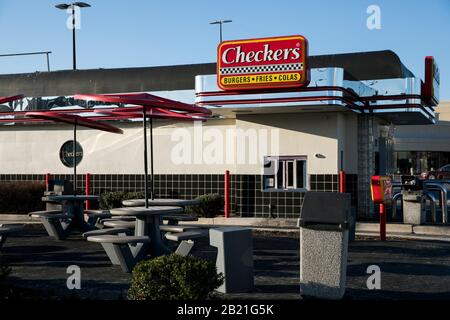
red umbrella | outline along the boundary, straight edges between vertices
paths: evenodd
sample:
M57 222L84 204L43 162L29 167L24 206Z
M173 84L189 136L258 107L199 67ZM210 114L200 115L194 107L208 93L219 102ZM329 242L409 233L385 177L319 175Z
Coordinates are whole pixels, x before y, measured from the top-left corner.
M24 96L23 94L19 94L19 95L4 97L0 96L0 104L11 102L17 100L24 98Z
M145 93L131 93L129 94L91 94L87 95L83 94L73 96L76 99L98 101L119 104L137 105L139 107L119 108L107 111L99 109L95 112L102 113L116 114L121 117L124 115L133 118L139 117L143 117L144 141L144 168L145 176L144 180L145 206L148 207L148 172L147 149L147 127L146 122L148 116L150 119L150 140L151 162L151 175L152 179L151 188L151 199L155 198L154 197L153 168L153 118L162 118L182 120L205 120L205 118L196 118L200 115L207 116L212 115L209 109L168 99Z
M169 119L178 120L194 121L199 120L207 120L201 113L200 115L196 114L181 113L161 108L147 108L147 116L151 118ZM122 118L142 118L142 107L140 106L138 107L132 107L109 109L96 109L95 112L101 114L106 114L114 116L114 115L118 116Z
M73 179L74 187L74 193L77 193L76 163L77 159L76 150L76 133L77 125L114 133L122 134L123 132L121 129L105 123L101 123L94 120L83 117L78 115L72 114L63 113L51 111L35 111L31 112L27 112L25 115L28 117L31 117L40 119L49 120L56 122L60 122L72 124L74 125L73 159L74 167Z

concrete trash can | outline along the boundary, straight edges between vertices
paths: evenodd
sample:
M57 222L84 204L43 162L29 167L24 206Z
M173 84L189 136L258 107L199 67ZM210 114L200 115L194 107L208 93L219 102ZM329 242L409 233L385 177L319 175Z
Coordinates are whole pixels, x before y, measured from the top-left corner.
M302 296L329 299L340 299L344 296L346 284L347 260L348 253L350 206L350 195L342 193L322 192L306 192L299 223L300 227L300 292Z
M424 209L423 211L422 205L423 205L421 200L422 196L422 191L417 190L411 191L404 190L402 192L403 218L403 222L406 224L420 225L426 223L426 213Z
M216 290L223 293L242 292L249 292L253 290L254 286L253 244L252 233L251 229L239 227L223 227L223 228L209 229L210 243L211 246L217 247L218 253L216 262L217 270L224 275L224 284Z

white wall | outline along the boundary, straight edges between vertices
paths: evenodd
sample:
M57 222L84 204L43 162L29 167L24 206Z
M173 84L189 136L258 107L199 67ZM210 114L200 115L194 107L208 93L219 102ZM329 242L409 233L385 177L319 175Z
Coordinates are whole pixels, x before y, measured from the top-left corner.
M263 156L290 155L307 155L307 174L336 174L339 169L338 149L343 148L345 155L345 170L349 173L356 170L356 117L332 113L306 113L282 114L238 115L236 119L208 120L202 127L194 126L192 122L176 123L165 121L154 121L154 169L156 174L178 174L223 173L226 169L237 174L262 174ZM59 158L59 151L62 144L73 137L72 125L33 125L0 126L0 174L41 174L49 172L55 174L71 174L73 169L64 167ZM110 174L141 174L143 170L143 131L141 123L129 124L115 123L125 131L122 135L81 128L77 132L77 137L84 151L84 157L77 169L77 173ZM236 137L239 133L248 134L243 144L238 143ZM244 157L239 151L240 145L245 152ZM315 154L321 154L325 158L317 158ZM257 140L247 140L250 135ZM187 160L180 163L180 159Z
M337 152L338 148L337 135L337 113L297 113L293 114L244 115L238 117L236 124L236 128L240 128L244 130L253 129L259 130L263 129L278 129L278 139L279 152L267 154L272 156L303 155L307 156L307 174L314 174L320 173L325 174L336 174L338 170L338 156ZM261 174L262 165L239 165L237 169L237 173L246 173ZM317 158L315 154L321 154L325 158Z
M59 159L59 150L63 143L73 138L72 126L58 125L32 126L0 126L0 173L15 174L40 174L48 172L56 174L72 173L73 169L65 167ZM141 174L143 170L143 133L142 124L119 124L114 124L123 129L124 134L114 134L90 129L78 128L77 133L77 139L82 146L84 153L83 159L77 168L78 173L113 174ZM172 124L166 121L154 121L154 167L155 173L205 173L224 172L229 167L225 164L206 165L202 162L196 163L194 141L200 141L195 136L192 122ZM187 164L175 164L172 158L172 152L176 146L182 144L186 145L187 141L191 143L193 148L188 171ZM234 119L227 120L211 120L202 127L204 132L211 128L220 133L227 130L234 131ZM181 134L186 140L180 141L172 141L174 132ZM204 147L214 142L203 142Z

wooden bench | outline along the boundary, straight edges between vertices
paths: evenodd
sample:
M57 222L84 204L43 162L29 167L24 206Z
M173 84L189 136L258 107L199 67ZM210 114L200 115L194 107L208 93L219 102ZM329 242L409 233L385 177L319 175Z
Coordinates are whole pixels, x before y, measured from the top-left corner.
M24 229L24 225L22 224L0 224L0 251L6 241L7 237L12 234L22 231Z
M146 236L128 236L107 234L105 235L100 235L88 236L87 240L91 242L100 243L103 247L113 265L120 265L123 271L128 273L131 272L136 263L144 258L137 256L136 252L141 252L144 250L137 250L142 246L147 244L150 242L150 238Z

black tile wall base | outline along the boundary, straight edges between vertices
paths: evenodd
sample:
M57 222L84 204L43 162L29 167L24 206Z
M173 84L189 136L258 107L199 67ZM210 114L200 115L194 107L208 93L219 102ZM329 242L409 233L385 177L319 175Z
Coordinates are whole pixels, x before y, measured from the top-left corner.
M244 217L298 218L300 214L305 192L293 191L262 191L262 175L230 175L230 206L233 214ZM191 199L207 193L218 193L224 196L224 174L188 174L184 175L170 174L158 174L154 176L155 197ZM144 191L144 176L132 174L90 174L90 194L99 194L110 191ZM310 191L339 192L339 176L335 174L315 174L309 176L310 186ZM25 175L1 174L0 181L40 181L45 180L45 175ZM352 194L352 203L356 203L357 187L357 175L346 175L346 190ZM77 187L78 193L85 193L86 176L80 173L77 177ZM61 175L55 174L50 177L56 180L67 180L72 181L72 175L68 174Z

